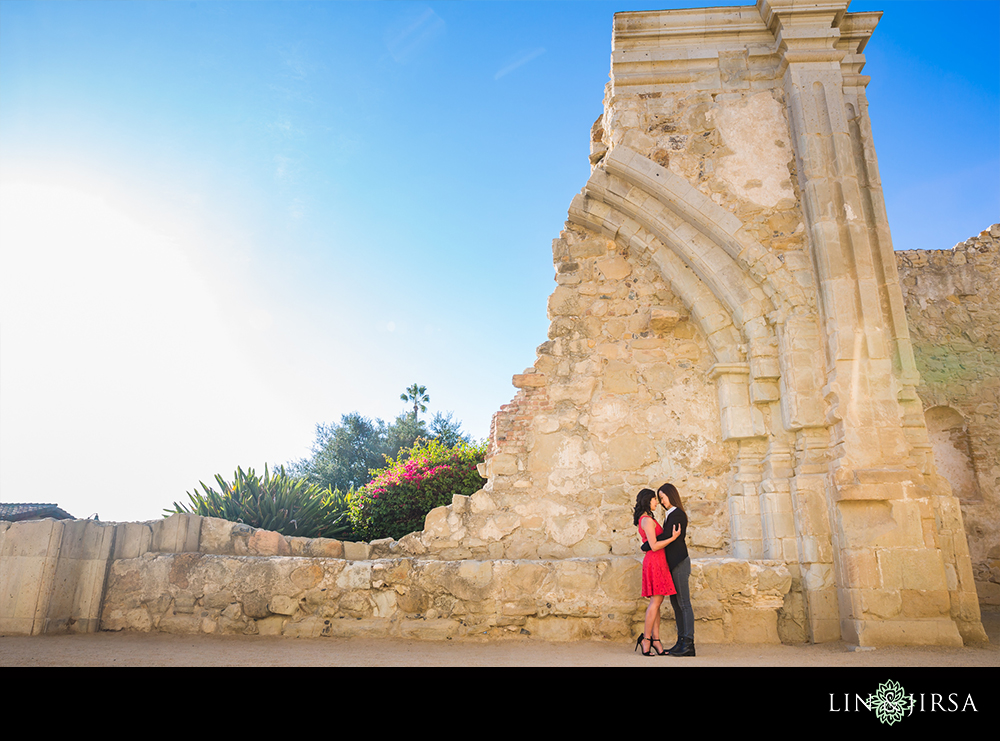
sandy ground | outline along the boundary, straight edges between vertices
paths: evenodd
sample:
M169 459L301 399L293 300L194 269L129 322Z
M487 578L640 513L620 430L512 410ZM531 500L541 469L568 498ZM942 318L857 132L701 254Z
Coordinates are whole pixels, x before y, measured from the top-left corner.
M393 640L389 639L301 639L247 636L183 636L135 633L103 633L84 635L0 636L0 667L105 667L112 666L145 667L630 667L676 666L709 667L1000 667L1000 611L983 614L983 622L991 642L987 645L954 649L925 647L859 650L842 642L816 645L780 646L738 645L698 645L696 658L646 657L632 651L632 645L610 642L553 643L523 639L494 642Z

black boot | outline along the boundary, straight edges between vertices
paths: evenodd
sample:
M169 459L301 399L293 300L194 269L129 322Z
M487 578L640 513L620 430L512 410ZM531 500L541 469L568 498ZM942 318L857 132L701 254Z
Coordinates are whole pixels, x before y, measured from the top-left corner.
M671 656L680 657L689 656L693 657L696 656L695 648L693 640L689 639L682 639L677 647L671 649L667 652Z

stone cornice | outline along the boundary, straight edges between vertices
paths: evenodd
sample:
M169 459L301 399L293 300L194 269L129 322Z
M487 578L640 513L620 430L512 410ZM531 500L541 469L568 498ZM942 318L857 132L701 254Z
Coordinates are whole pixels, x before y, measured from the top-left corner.
M802 2L802 0L757 0L756 7L766 26L776 35L780 26L786 26L790 24L803 25L838 27L846 14L849 0L829 0L825 2Z
M613 78L617 86L635 87L684 85L694 83L711 86L712 75L717 75L720 54L746 50L750 78L759 81L780 78L789 64L813 64L840 65L848 86L865 86L869 79L860 74L865 62L862 52L881 16L881 12L848 13L849 0L831 0L805 3L800 0L758 0L757 4L748 6L617 13L614 18L612 49Z
M620 12L614 15L613 51L621 51L640 47L644 49L673 46L689 52L692 39L717 42L723 40L738 41L742 45L755 41L768 46L773 39L754 6L698 9L688 9L663 11Z

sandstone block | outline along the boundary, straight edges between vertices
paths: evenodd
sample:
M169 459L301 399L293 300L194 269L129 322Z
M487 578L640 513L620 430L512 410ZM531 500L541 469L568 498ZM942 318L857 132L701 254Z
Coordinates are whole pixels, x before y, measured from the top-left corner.
M979 602L984 605L993 606L1000 606L1000 584L991 581L977 580L975 584Z
M344 558L345 548L343 542L335 539L325 538L310 538L303 551L302 555L317 558L334 558L339 559Z
M546 378L544 374L538 373L533 373L529 374L514 374L512 381L513 385L518 388L540 388L546 386Z
M598 582L598 575L595 562L587 560L571 560L555 564L557 588L562 590L568 595L574 595L569 599L578 598L584 598L596 590Z
M614 242L600 237L593 236L573 239L569 244L568 251L571 256L578 259L584 259L604 256L609 250L614 248Z
M196 515L176 513L162 520L151 522L151 541L150 550L165 553L197 552L199 548L200 533L202 518Z
M605 454L602 458L608 469L630 471L641 469L657 460L657 452L648 437L630 432L624 432L608 441Z
M585 537L589 530L589 524L586 516L570 516L556 518L550 521L546 528L546 533L555 543L568 548L578 543Z
M152 539L152 529L147 523L129 522L117 525L114 559L120 559L138 558L149 551ZM212 518L203 518L203 530L207 522L226 522Z
M276 614L290 616L296 612L298 605L297 601L285 595L275 595L270 600L268 606L269 611Z
M858 645L864 646L917 645L961 647L963 644L961 636L955 624L950 619L926 619L879 621L857 621L856 632Z
M310 589L319 584L324 575L323 569L317 564L314 563L296 568L291 574L290 578L293 584L299 589Z
M899 590L869 589L859 590L862 602L861 606L863 614L879 619L890 619L899 615L902 608L902 602Z
M945 590L914 590L904 589L899 592L903 616L910 618L921 618L945 616L949 615L951 603L949 592Z
M161 617L156 625L157 631L165 633L180 635L188 635L201 633L201 617L193 614L169 612Z
M549 298L548 307L550 319L561 316L575 316L581 313L578 291L571 287L567 286L558 286Z
M585 621L578 618L550 616L544 618L530 617L526 618L525 629L535 638L550 641L562 642L583 640L589 637L589 630Z
M598 379L591 377L573 379L564 383L552 383L548 388L549 399L554 405L564 401L568 401L577 406L582 406L591 400Z
M910 549L896 549L878 550L877 556L882 575L883 588L947 591L947 581L941 552L936 550Z
M632 267L628 261L618 255L613 255L597 261L596 266L606 280L613 281L622 280L627 277L632 273Z
M249 539L247 545L249 554L259 556L284 556L291 555L291 548L286 538L279 533L265 530L255 530Z
M476 514L483 514L492 512L496 510L496 505L489 493L484 490L479 490L471 496L469 503L471 513ZM497 459L501 457L500 466L506 466L513 462L514 467L513 471L509 471L508 475L516 472L516 459L514 456L499 454L493 457L494 467L498 463Z
M696 641L700 644L724 644L732 641L727 633L725 624L721 616L717 619L704 619L695 607L695 631Z
M521 519L518 515L511 513L501 512L489 516L485 523L478 532L479 538L486 542L500 540L514 531L522 524Z
M612 559L608 566L600 576L600 588L611 600L620 601L634 599L636 594L641 594L641 562L637 559Z
M595 558L605 556L610 552L610 546L606 541L587 536L570 547L574 557L587 558Z
M384 637L390 634L390 622L381 619L340 617L331 619L328 626L324 626L328 629L328 635L332 637L341 637L345 638L356 637L360 635L372 637Z
M329 635L329 629L330 619L322 618L315 616L308 616L300 620L290 620L283 624L282 631L282 635L286 637L318 638Z
M780 643L778 632L778 617L777 610L761 610L749 609L733 606L730 610L732 636L731 641L739 643L752 643L775 644Z
M363 589L370 589L372 578L372 566L371 562L363 561L348 563L335 581L338 588L346 590Z
M658 333L664 333L672 330L682 319L681 313L673 309L659 308L652 308L650 317L649 324L651 330Z
M642 370L642 378L648 389L652 391L666 391L672 388L676 381L676 373L673 364L669 362L657 362Z
M462 625L458 620L442 618L434 619L409 619L400 621L399 629L401 637L425 640L444 640L458 636L462 631Z

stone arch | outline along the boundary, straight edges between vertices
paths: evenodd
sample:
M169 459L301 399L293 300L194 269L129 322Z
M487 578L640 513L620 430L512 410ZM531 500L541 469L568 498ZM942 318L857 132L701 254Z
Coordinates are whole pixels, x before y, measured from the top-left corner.
M748 345L749 381L756 398L780 401L784 426L789 430L826 426L826 410L821 391L824 377L823 360L814 348L819 329L815 301L804 287L813 279L790 269L745 231L740 219L711 200L680 177L621 144L604 157L600 167L595 169L582 194L574 201L576 213L590 211L589 221L613 239L628 238L641 227L655 236L665 248L674 252L727 310L731 320Z
M646 249L707 336L717 361L711 372L716 384L724 438L741 443L730 495L730 524L736 553L746 557L780 557L797 561L799 535L788 524L793 517L794 459L808 457L815 439L826 438L826 410L822 392L824 373L816 305L806 288L812 279L788 268L743 228L742 221L670 171L620 144L606 156L570 207L570 221L589 227L624 246ZM781 415L778 423L768 408L776 403Z
M746 345L746 355L735 362L719 357L717 371L727 387L748 386L751 398L780 402L783 423L787 430L826 426L825 404L822 398L822 360L814 350L801 351L819 334L815 306L804 287L805 282L743 230L741 220L713 202L680 177L620 144L595 169L583 192L575 198L569 216L624 244L645 230L656 239L658 259L666 275L693 273L722 308ZM764 433L759 424L750 424L738 436L752 436ZM703 330L709 336L715 327L703 322ZM678 272L678 259L688 270Z
M816 308L810 295L778 258L765 249L753 236L746 232L740 219L692 186L683 178L623 145L619 145L601 161L606 172L641 190L646 196L640 203L650 215L662 214L666 208L728 255L739 267L770 299L774 308L787 312L793 311L798 307ZM716 264L722 266L722 262L716 259Z
M715 357L714 374L717 386L724 439L735 439L765 435L766 429L763 415L752 407L750 390L751 364L748 360L748 337L733 317L729 307L674 250L666 247L658 237L612 205L581 194L574 199L569 212L570 222L596 231L620 244L648 252L665 279L669 282L701 328ZM767 328L760 316L759 326Z
M730 363L747 362L745 339L733 322L730 312L695 273L672 251L668 249L652 234L631 219L625 217L625 229L616 229L609 226L612 207L603 204L603 214L598 210L594 201L581 194L574 198L569 210L569 222L596 231L634 251L647 253L701 327L712 350L717 362Z
M720 245L673 210L663 206L658 197L648 194L640 185L632 185L623 179L598 169L592 175L584 191L586 197L585 208L597 212L603 211L602 231L613 240L628 235L628 221L632 221L654 235L660 243L676 254L726 308L736 326L740 328L747 343L755 339L755 325L765 323L766 314L774 308L765 293Z

